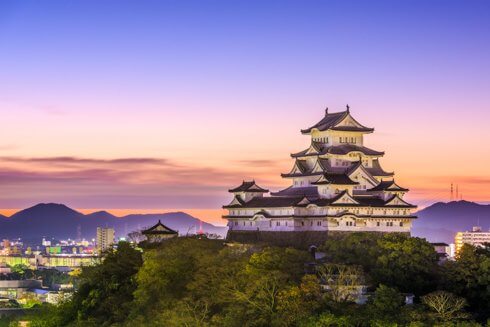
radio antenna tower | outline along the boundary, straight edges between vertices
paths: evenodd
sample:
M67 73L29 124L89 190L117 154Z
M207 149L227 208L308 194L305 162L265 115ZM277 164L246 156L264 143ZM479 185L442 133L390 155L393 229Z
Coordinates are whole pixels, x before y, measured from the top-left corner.
M200 225L198 233L198 235L202 235L204 234L202 220L200 220Z
M450 192L450 201L452 202L454 198L454 194L453 183L451 183Z

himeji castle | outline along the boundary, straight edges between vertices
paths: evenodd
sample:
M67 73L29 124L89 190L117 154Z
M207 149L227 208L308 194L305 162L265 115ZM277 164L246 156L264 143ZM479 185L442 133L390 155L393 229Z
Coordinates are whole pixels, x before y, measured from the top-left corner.
M290 155L295 160L290 172L282 174L282 178L290 180L291 186L277 192L272 192L259 186L255 181L245 181L237 187L229 190L233 195L232 201L223 207L229 212L222 218L227 219L229 228L227 239L233 241L263 241L281 244L291 244L310 245L320 243L332 235L358 231L410 233L412 220L416 218L412 213L416 207L403 199L408 190L395 182L394 173L385 171L379 162L385 153L364 146L364 138L366 134L374 133L374 129L361 124L351 115L348 105L345 111L331 113L326 108L324 117L316 124L309 128L301 130L301 134L311 136L311 143L307 149Z

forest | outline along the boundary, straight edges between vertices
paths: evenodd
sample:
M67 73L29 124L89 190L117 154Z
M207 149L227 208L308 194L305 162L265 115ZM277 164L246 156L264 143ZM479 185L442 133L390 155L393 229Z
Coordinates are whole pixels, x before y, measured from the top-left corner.
M107 252L102 264L83 268L78 281L78 290L70 300L57 306L43 305L33 314L21 319L30 322L29 326L287 326L311 327L330 326L485 326L490 320L490 247L480 248L465 245L455 260L439 263L433 246L423 239L397 234L353 233L342 238L330 239L318 249L326 256L316 262L308 251L262 245L250 245L214 240L185 237L168 240L158 245L119 243L116 249ZM361 289L368 296L364 304L356 303ZM413 304L406 303L407 294L414 294Z

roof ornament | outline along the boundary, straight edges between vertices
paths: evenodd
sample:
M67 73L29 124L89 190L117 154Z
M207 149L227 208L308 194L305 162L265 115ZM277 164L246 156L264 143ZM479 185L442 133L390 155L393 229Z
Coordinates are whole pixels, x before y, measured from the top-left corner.
M346 110L348 114L350 111L350 107L347 103L346 108L348 110Z
M325 109L325 115L328 115L328 108L329 110L328 105Z

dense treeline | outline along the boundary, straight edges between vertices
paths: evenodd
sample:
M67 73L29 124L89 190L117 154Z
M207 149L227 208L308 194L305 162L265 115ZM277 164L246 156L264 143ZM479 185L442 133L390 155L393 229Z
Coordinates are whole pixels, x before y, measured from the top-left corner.
M180 238L167 241L157 248L145 249L142 253L126 243L120 243L117 250L107 254L103 263L97 266L84 268L80 276L79 289L72 300L57 307L48 306L34 317L28 317L32 322L31 326L296 326L304 327L329 326L481 326L489 319L490 295L490 249L477 249L466 245L457 260L439 265L433 247L424 240L394 234L378 235L359 233L328 241L319 249L327 254L326 261L318 266L317 273L305 275L305 269L312 260L310 253L296 249L226 244L222 241ZM360 285L369 285L373 293L366 305L354 304L351 290L357 290ZM417 303L405 306L403 293L415 293Z

